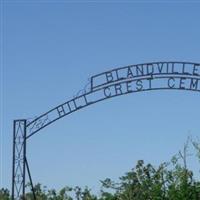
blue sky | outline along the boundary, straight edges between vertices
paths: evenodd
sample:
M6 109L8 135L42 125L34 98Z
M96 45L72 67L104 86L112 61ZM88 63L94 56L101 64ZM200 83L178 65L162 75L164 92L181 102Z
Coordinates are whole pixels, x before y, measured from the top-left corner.
M12 1L6 0L1 8L3 19L2 40L1 81L2 85L1 100L2 104L1 111L1 186L11 188L12 134L12 120L23 118L32 118L69 99L87 84L87 79L92 75L117 67L133 64L156 61L183 61L200 62L199 54L200 50L199 40L200 32L200 1L187 2L179 1L172 3L168 1L144 1L140 3L138 1L101 3L97 2L76 1L74 4L70 1ZM199 93L180 91L154 91L127 95L96 104L62 119L43 130L31 138L28 142L28 158L34 182L39 182L49 187L60 188L66 185L74 186L78 185L82 186L87 185L95 191L98 191L99 181L108 177L115 180L125 172L133 168L137 160L142 159L155 165L168 160L181 149L188 135L198 138L200 128L199 117L199 107L200 97ZM189 166L197 172L200 165L191 157Z

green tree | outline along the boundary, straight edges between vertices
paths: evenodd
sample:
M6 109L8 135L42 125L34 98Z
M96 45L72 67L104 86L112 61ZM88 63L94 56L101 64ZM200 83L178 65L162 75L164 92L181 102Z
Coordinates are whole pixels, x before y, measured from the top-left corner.
M10 200L11 199L9 190L4 188L3 188L1 189L0 190L0 200Z
M188 169L187 160L189 153L188 149L190 140L188 139L184 146L183 151L179 151L178 154L173 157L170 162L161 164L157 167L155 167L151 164L145 164L143 160L139 160L134 168L120 177L118 182L113 181L108 178L100 182L102 183L101 192L99 196L94 195L88 187L82 188L78 186L74 187L65 187L58 191L54 189L46 190L48 189L40 184L35 184L34 189L37 200L200 200L200 181L195 179L192 171ZM9 190L2 188L0 191L0 200L11 200L11 198ZM200 146L198 142L191 141L196 150L198 159L200 160ZM27 200L34 200L32 192L27 192L25 198ZM26 189L30 189L30 185L28 184Z

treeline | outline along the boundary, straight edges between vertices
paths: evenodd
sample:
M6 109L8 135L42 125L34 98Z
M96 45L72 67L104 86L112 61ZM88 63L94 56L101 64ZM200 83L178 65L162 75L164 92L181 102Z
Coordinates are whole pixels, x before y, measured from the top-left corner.
M94 195L89 188L71 187L65 187L59 191L53 189L49 190L45 187L40 184L35 185L34 188L37 200L200 200L200 180L194 177L193 171L188 169L187 161L188 155L188 149L189 139L184 146L183 150L178 152L178 154L173 157L170 162L163 163L156 167L150 164L145 164L143 160L138 161L135 167L130 171L124 174L124 176L120 177L118 182L115 182L110 179L108 179L101 181L102 186L100 190L100 195ZM0 200L10 200L11 198L9 190L5 189L0 189ZM192 144L195 148L195 152L198 159L200 162L200 144L196 142L192 142ZM31 192L26 194L26 200L34 200L33 196Z

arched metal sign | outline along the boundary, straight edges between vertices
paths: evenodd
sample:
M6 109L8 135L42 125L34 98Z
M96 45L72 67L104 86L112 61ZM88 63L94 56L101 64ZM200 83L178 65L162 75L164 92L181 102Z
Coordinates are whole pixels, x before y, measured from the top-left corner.
M26 157L26 140L44 128L56 121L72 113L95 103L114 97L132 93L154 90L165 90L169 89L174 90L184 90L200 92L200 63L182 62L154 62L152 63L147 63L127 66L114 69L92 76L87 88L78 93L75 97L59 105L31 121L25 120L27 119L14 120L13 135L13 155L12 190L12 199L14 200L25 199L25 182L26 170L28 173L29 179L31 184L34 197L35 197L32 181L28 164Z

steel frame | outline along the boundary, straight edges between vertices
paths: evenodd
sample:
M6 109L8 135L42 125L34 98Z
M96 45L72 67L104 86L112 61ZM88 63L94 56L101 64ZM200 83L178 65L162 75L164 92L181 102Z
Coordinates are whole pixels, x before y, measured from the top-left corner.
M22 196L23 198L25 195L25 175L26 175L25 170L25 166L26 146L26 120L14 120L13 133L13 167L12 186L12 199L18 199Z
M29 167L27 160L26 153L26 144L28 139L42 129L46 127L56 121L72 113L88 106L104 100L109 99L113 97L120 96L126 94L139 92L143 91L160 90L183 90L200 92L200 82L200 74L197 73L197 68L200 68L200 63L182 62L154 62L152 63L147 63L122 67L110 70L96 75L91 77L89 84L74 97L70 100L66 102L59 105L31 121L24 119L14 120L13 125L13 141L12 186L12 200L18 200L22 199L25 200L26 172L27 171L33 194L33 198L36 199L36 197ZM138 74L134 76L119 77L119 73L124 70L129 70L135 67L136 69L140 66L143 71L143 68L146 68L158 65L159 72ZM187 79L192 81L189 88L183 87L171 87L169 84L169 80L180 80L180 84ZM136 89L130 90L130 84L134 84L138 81L146 81L150 83L149 87L140 89ZM152 80L160 80L164 81L168 80L168 85L154 86L150 85ZM95 85L95 80L101 78L101 83ZM185 67L192 68L192 71L185 72ZM181 67L183 71L174 71L175 67L179 68ZM122 87L124 83L128 89L123 91ZM167 72L161 72L164 66L166 66ZM169 65L173 69L172 71L168 71ZM109 89L109 96L104 92ZM117 78L113 78L113 72ZM111 94L111 90L115 92ZM89 85L89 88L86 87Z

